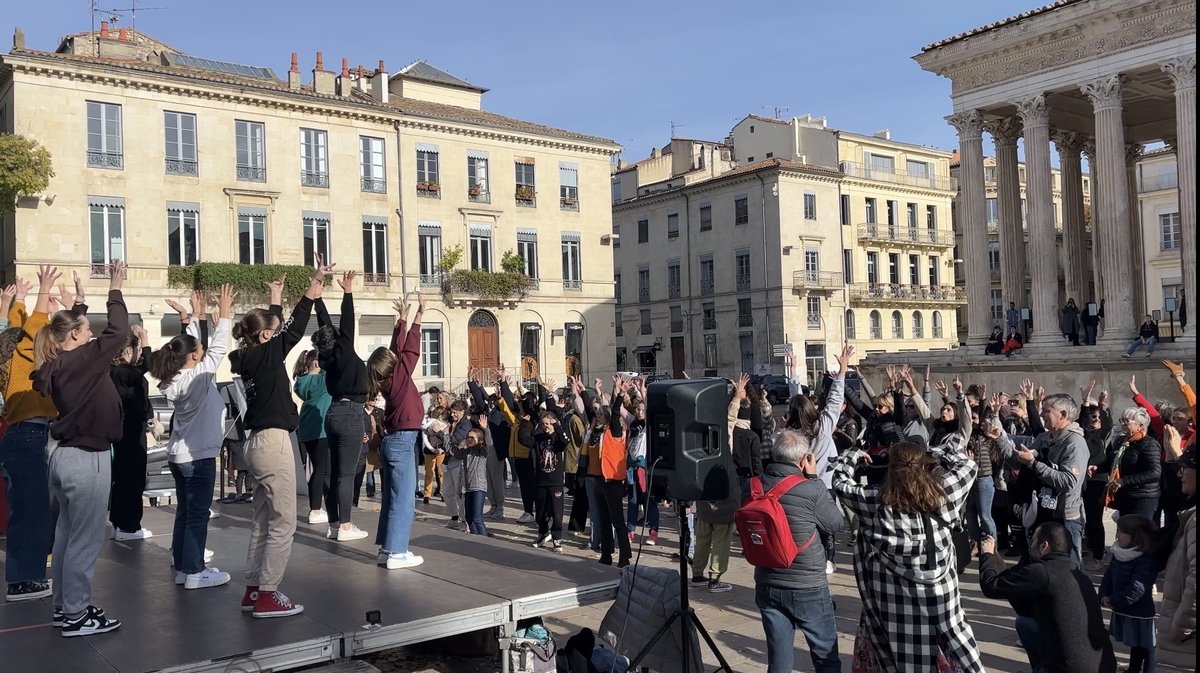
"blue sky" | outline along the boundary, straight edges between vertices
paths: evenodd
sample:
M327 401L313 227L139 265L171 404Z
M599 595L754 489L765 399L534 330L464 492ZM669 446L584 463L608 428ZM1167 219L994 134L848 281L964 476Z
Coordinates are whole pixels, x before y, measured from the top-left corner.
M830 3L802 1L771 3L746 2L613 0L604 4L541 1L465 2L454 0L426 3L373 0L335 3L306 0L142 0L137 18L138 29L195 56L271 67L283 76L293 51L299 52L302 73L312 69L316 51L323 51L327 69L338 69L342 56L370 67L384 58L391 73L419 58L490 90L483 100L486 110L613 139L626 148L623 158L636 161L667 140L674 120L678 136L720 140L747 113L773 115L774 106L788 107L785 117L810 113L828 118L830 126L867 134L889 127L894 139L953 150L958 141L943 117L950 112L949 81L921 70L911 58L923 45L1033 8L1045 0L995 0L988 2L953 0L846 0ZM53 50L62 35L89 30L91 19L88 0L10 1L3 13L6 43L14 25L23 28L30 48ZM129 8L131 0L98 0L101 8ZM128 13L119 25L130 25Z

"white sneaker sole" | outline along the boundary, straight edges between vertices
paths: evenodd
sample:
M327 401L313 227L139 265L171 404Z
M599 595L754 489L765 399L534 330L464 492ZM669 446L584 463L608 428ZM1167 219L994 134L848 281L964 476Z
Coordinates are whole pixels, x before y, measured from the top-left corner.
M423 564L424 560L422 557L411 557L407 560L401 561L397 561L389 559L385 564L385 567L389 570L395 570L411 568L419 566Z
M183 584L185 589L191 590L216 587L224 585L231 581L231 576L227 573L223 573L223 578L210 578L203 580L199 580L194 582L187 578Z
M266 612L262 613L256 612L251 613L254 618L262 619L291 616L302 613L305 607L301 605L295 605L291 610Z

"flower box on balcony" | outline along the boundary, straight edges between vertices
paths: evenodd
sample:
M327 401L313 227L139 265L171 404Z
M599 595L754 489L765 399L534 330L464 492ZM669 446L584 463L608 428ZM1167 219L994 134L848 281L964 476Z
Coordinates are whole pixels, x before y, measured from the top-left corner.
M472 197L478 197L483 193L481 188L478 186L470 186L468 189L468 195Z
M524 298L531 286L531 279L522 273L506 272L492 272L481 270L453 270L446 278L442 286L443 294L448 301L461 304L472 303L491 303L508 304Z
M562 205L568 207L572 207L577 205L577 200L573 198L562 198L560 201Z
M436 193L440 191L440 184L435 182L421 182L417 184L417 189L419 192Z
M516 188L515 196L516 200L522 202L533 202L535 198L535 192L532 188L524 186Z

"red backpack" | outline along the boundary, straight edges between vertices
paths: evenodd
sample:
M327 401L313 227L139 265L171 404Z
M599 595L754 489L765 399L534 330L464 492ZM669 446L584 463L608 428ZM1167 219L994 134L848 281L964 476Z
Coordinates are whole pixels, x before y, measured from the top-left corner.
M790 567L797 555L807 549L817 538L816 530L802 546L797 546L786 514L779 500L781 496L807 479L800 475L792 475L783 479L769 491L764 493L761 478L753 477L750 481L751 498L735 512L735 521L741 543L743 555L747 562L756 567L782 569Z

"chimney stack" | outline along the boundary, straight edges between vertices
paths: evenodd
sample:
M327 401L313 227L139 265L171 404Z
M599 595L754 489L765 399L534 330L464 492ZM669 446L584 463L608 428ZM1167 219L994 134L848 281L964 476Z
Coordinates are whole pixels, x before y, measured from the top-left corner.
M378 63L378 67L371 81L371 95L383 103L388 103L389 95L389 82L384 62L381 58Z
M128 41L128 33L126 28L120 28L118 32L118 39L122 41Z
M353 86L349 71L349 64L347 58L342 58L341 72L337 79L337 94L343 97L349 97L353 91Z
M298 67L298 52L291 52L291 62L288 74L288 85L289 89L298 89L300 86L300 75Z
M13 36L13 49L24 49L26 45L25 36L24 32L20 27L16 27Z
M334 73L324 70L323 65L323 56L321 52L316 52L316 66L313 71L313 88L316 93L326 95L336 95L336 79Z
M366 91L366 85L367 81L364 66L360 65L356 68L356 76L355 81L357 89L364 92Z
M107 20L102 20L100 26L100 37L105 38L109 37L109 24Z

